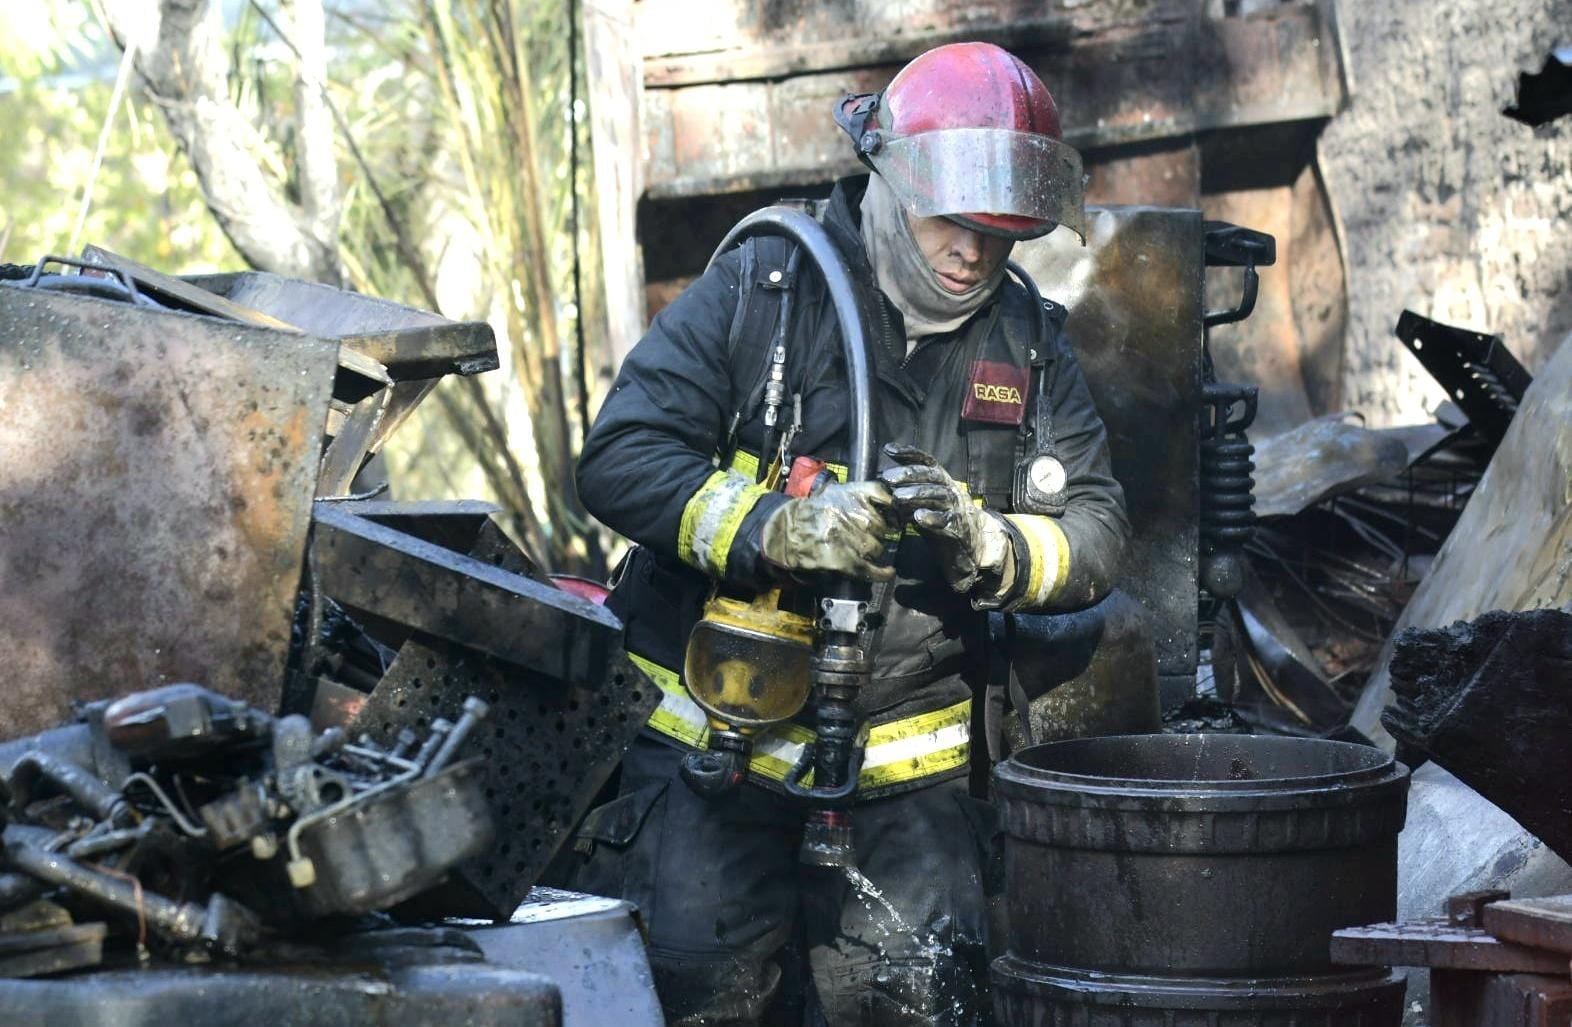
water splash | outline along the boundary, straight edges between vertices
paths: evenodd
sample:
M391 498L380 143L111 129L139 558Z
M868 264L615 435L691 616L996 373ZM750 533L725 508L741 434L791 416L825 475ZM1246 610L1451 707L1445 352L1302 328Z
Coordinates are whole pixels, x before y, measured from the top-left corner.
M902 951L898 956L888 952L883 944L876 946L880 956L887 960L893 959L903 964L908 972L913 970L931 979L937 976L941 965L954 959L951 948L934 927L923 933L912 927L876 885L856 867L841 868L865 909L872 915L875 903L887 914L887 918L872 917L886 938L894 938L898 933L916 944L915 950ZM956 1026L973 1024L977 1021L967 997L951 993L937 1023ZM884 998L894 1005L901 1016L915 1017L932 1015L910 1007L895 993L887 991Z
M901 915L883 893L860 870L852 866L843 866L842 869L853 889L861 895L878 903L888 913L891 923L895 929L915 937L917 932ZM865 900L864 906L873 911ZM886 928L887 935L892 932Z

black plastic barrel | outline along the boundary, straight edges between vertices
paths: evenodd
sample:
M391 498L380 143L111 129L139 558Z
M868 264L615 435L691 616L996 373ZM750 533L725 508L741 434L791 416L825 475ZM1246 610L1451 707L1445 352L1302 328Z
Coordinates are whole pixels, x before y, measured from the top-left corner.
M1393 920L1396 906L1396 840L1405 818L1408 770L1380 750L1354 744L1292 738L1220 735L1138 735L1066 741L1027 748L996 768L995 785L1005 839L1008 953L992 966L999 1019L1009 1025L1252 1025L1394 1027L1401 1020L1402 978L1389 972L1339 969L1329 962L1330 933L1339 928Z

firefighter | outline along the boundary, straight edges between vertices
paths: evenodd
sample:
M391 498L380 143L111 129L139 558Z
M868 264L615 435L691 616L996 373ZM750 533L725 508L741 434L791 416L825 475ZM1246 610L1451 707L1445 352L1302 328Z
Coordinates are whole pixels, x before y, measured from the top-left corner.
M766 432L756 398L773 322L755 323L789 289L794 298L786 342L792 423L783 450L824 461L833 475L847 447L847 400L837 323L822 280L757 238L726 254L661 313L626 360L584 446L576 481L586 508L638 544L622 568L609 605L625 621L627 650L662 690L662 702L624 760L618 798L592 812L578 835L579 888L636 902L645 923L657 991L671 1023L969 1024L986 1021L988 807L968 794L972 694L987 672L986 610L1065 611L1087 607L1107 594L1127 530L1121 489L1110 474L1105 432L1061 329L1065 312L1005 266L1014 242L1082 223L1080 157L1062 143L1058 110L1040 79L1018 59L992 44L963 43L935 48L910 62L882 94L846 97L834 114L872 174L838 181L821 217L871 312L881 472L877 481L827 484L795 498L755 483ZM678 776L684 754L704 743L706 720L679 681L685 642L713 585L756 590L826 575L887 583L886 619L873 646L874 676L858 702L869 727L853 818L858 865L853 875L797 863L804 807L783 795L780 782L802 748L792 730L764 733L740 791L717 800L699 795ZM884 555L891 528L903 531L892 561Z

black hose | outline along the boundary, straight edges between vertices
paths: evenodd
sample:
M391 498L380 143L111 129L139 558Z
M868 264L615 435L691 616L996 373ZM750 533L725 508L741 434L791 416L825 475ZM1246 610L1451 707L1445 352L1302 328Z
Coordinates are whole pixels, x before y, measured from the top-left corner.
M774 206L751 213L730 230L717 248L710 262L747 238L760 235L780 236L797 244L816 265L827 286L839 324L850 395L849 418L848 481L865 481L873 477L875 456L874 433L874 399L868 334L849 269L825 229L810 216L790 207Z

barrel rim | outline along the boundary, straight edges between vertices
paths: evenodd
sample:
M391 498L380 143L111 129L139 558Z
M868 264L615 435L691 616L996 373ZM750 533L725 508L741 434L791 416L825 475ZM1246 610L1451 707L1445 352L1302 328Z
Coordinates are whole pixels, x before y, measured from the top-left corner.
M1228 779L1192 779L1145 777L1119 777L1044 768L1032 765L1021 758L1025 754L1047 750L1067 750L1107 744L1122 739L1161 740L1162 744L1178 746L1194 740L1220 736L1206 733L1177 734L1148 733L1065 740L1040 744L1011 755L994 769L997 781L1037 788L1059 785L1090 794L1185 795L1247 796L1350 789L1381 784L1396 775L1406 777L1409 769L1385 751L1357 743L1286 736L1235 735L1227 737L1239 740L1261 740L1274 746L1301 744L1334 751L1370 753L1380 757L1379 762L1349 770L1284 777Z
M1401 993L1407 976L1391 967L1364 967L1293 976L1249 975L1238 977L1132 974L1072 968L1040 963L1007 953L992 960L989 972L996 990L1019 992L1036 997L1056 993L1065 1001L1083 1004L1166 1008L1233 1009L1256 1009L1268 1007L1313 1009L1318 999L1330 1007L1362 995L1373 1001L1389 989Z

